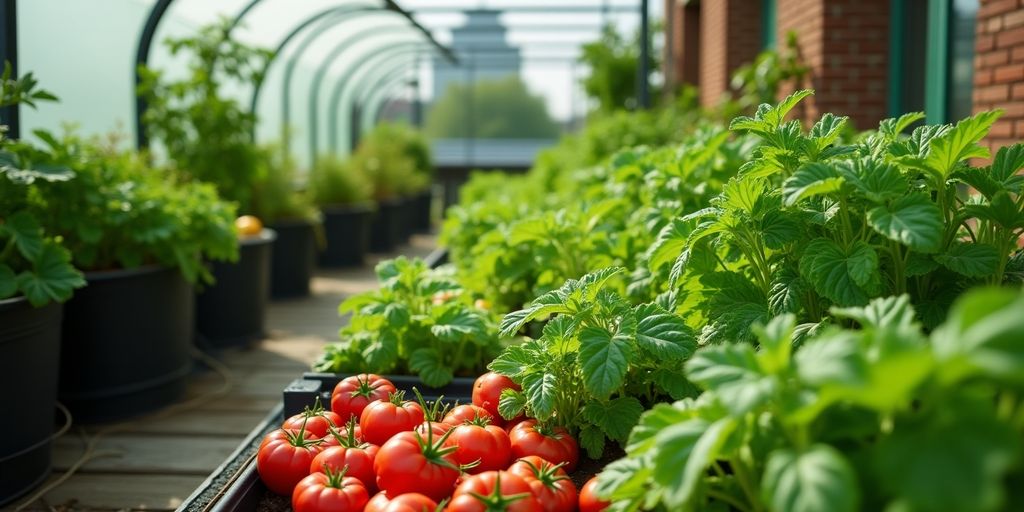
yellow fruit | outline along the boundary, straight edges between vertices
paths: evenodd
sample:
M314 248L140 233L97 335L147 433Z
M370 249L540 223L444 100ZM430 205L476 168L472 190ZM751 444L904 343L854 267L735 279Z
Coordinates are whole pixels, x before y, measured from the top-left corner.
M235 222L235 227L237 232L240 237L247 237L256 236L260 234L263 228L262 222L257 217L249 215L244 215L237 218Z
M485 299L477 299L474 303L474 307L481 310L489 311L491 306L489 301Z

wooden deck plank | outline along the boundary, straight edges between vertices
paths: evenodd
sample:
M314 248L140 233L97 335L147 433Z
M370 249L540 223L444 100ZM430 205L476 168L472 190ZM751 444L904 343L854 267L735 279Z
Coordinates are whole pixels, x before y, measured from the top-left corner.
M242 440L243 436L231 437L191 435L161 436L157 437L135 434L112 434L102 438L95 451L116 452L121 456L98 457L91 460L81 467L78 473L120 473L206 476L229 456ZM54 457L54 470L63 471L73 465L83 453L83 444L80 438L64 436L56 442Z
M124 474L79 474L46 494L42 500L26 510L50 510L44 507L42 503L59 509L63 505L76 510L174 510L201 484L205 477L198 476Z
M267 413L266 409L259 411L240 411L225 413L207 408L184 412L164 418L138 422L124 432L129 434L136 433L151 435L160 434L177 436L192 435L217 436L223 437L228 436L239 439L248 434L252 428L266 417Z

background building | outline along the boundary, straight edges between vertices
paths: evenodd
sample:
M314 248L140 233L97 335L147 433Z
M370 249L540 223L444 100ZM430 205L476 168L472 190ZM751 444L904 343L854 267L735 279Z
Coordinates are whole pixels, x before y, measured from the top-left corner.
M502 79L511 75L518 76L521 64L520 49L507 43L506 28L498 18L502 11L492 10L473 10L466 12L467 21L464 26L451 29L452 37L450 47L460 58L478 65L469 67L474 81ZM450 83L466 83L471 78L466 69L453 66L446 60L435 57L433 63L433 97L438 98L444 94Z
M805 101L797 115L811 121L827 111L849 115L859 129L875 126L880 119L912 111L925 111L929 122L951 122L981 110L1001 108L1007 111L992 129L987 142L995 148L1024 138L1024 0L666 0L666 27L672 61L667 79L671 85L691 84L699 87L702 105L716 105L728 91L730 75L739 66L752 60L761 50L784 44L788 32L796 32L799 53L809 71L801 84L792 84L783 94L797 87L815 88L817 94Z

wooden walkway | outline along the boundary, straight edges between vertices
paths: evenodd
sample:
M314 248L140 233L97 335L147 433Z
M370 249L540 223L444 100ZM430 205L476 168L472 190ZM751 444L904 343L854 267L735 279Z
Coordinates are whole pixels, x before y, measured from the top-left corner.
M75 474L24 510L58 511L173 510L198 487L211 472L230 455L243 439L281 399L281 390L311 364L326 343L336 340L342 321L337 314L337 306L346 296L373 288L377 284L372 265L384 256L377 256L364 268L341 271L321 271L314 280L312 296L304 299L272 302L268 318L269 338L252 348L227 351L219 357L228 372L228 381L219 373L212 371L196 374L190 383L186 403L119 425L94 428L87 430L74 428L56 442L54 455L55 471L50 481L55 480L83 456L89 437L107 429L95 445L94 453L106 455L88 460ZM434 248L432 236L418 236L397 252L411 256L425 256Z

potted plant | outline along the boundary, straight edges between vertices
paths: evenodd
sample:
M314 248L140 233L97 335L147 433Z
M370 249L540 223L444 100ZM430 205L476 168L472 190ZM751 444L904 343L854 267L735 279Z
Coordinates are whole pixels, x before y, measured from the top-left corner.
M369 245L370 224L375 208L372 201L373 187L368 178L355 167L333 155L321 155L315 163L310 173L307 189L314 203L320 207L325 238L325 248L320 254L319 263L323 266L333 267L362 265Z
M306 192L297 190L294 162L281 146L269 145L262 148L264 169L252 192L252 212L276 232L277 237L272 246L270 292L272 297L278 298L304 296L310 293L310 283L315 269L318 241L322 237L320 215Z
M63 324L59 397L78 421L95 421L133 415L169 404L182 396L192 365L191 348L194 337L194 285L213 281L204 260L229 260L237 257L237 244L233 228L234 205L220 199L212 185L180 179L169 170L152 167L144 154L119 148L117 136L108 140L79 138L72 130L58 138L41 131L35 132L48 146L42 151L22 143L17 149L23 158L41 161L44 157L74 170L76 179L43 184L29 199L27 207L47 230L59 236L72 255L75 266L84 270L87 286L66 303Z
M230 22L224 21L200 29L194 37L168 40L167 44L172 54L182 53L189 57L187 77L176 81L168 79L159 70L143 69L139 94L147 99L149 107L143 116L148 135L160 142L177 171L185 178L214 184L222 197L237 203L241 213L252 213L251 196L262 169L260 151L251 138L257 117L221 91L224 82L250 84L260 80L270 53L241 44L229 38ZM244 231L262 226L249 217L241 221L239 260L231 264L213 264L212 271L217 284L203 289L197 300L196 320L200 342L220 347L247 343L263 336L266 303L269 293L271 247L275 234L270 230Z
M31 165L10 151L15 141L6 138L7 126L0 124L0 391L0 429L3 433L0 443L0 505L7 503L35 486L49 475L51 466L51 442L58 377L62 303L70 297L74 289L85 285L81 275L70 263L70 254L52 234L44 231L39 221L27 207L28 200L39 183L72 179L73 173L65 169ZM0 108L22 103L31 106L37 101L55 99L51 94L35 88L36 82L31 73L14 79L9 63L0 77Z
M366 174L373 184L374 196L379 205L371 229L370 249L375 252L386 252L403 242L412 231L407 227L411 224L413 215L407 206L413 191L422 190L427 179L422 173L417 171L417 161L410 155L396 125L384 123L376 126L372 132L362 141L352 156L351 163L358 171Z
M433 191L434 169L429 146L423 134L408 124L400 123L382 125L380 129L386 133L386 139L394 141L400 146L401 150L413 163L413 170L416 176L413 180L406 182L406 190L402 193L407 196L409 221L407 227L411 233L418 232L422 233L431 231L433 220Z

